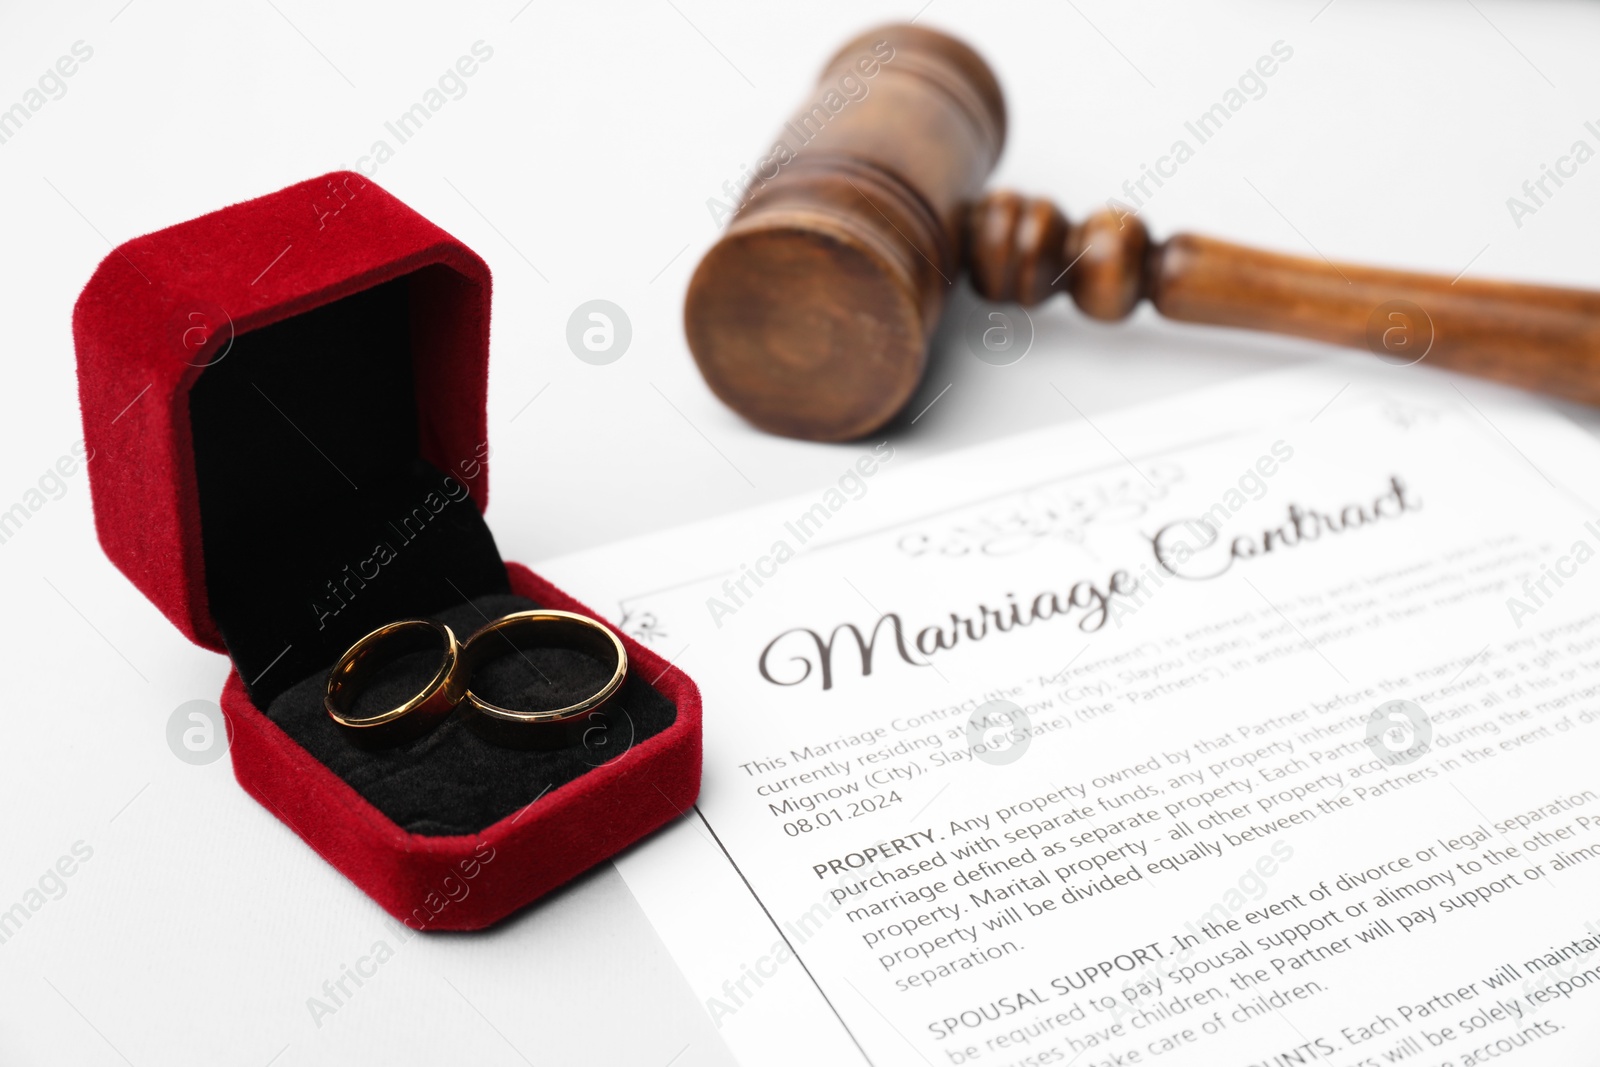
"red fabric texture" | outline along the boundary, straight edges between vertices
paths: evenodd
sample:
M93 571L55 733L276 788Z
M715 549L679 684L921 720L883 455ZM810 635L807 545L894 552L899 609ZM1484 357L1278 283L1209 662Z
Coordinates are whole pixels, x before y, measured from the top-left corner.
M445 471L487 437L487 371L491 284L488 266L467 247L359 174L339 171L127 242L104 258L76 303L73 322L82 410L97 532L109 559L192 641L223 652L221 635L208 613L187 394L207 359L240 335L436 263L450 268L469 284L440 286L420 294L413 318L414 367L422 457ZM480 511L487 505L487 474L469 485Z
M72 320L97 535L109 558L191 641L224 652L221 635L208 611L188 395L205 362L237 336L431 265L442 264L459 276L414 289L411 323L421 456L444 470L487 438L487 375L491 282L487 265L468 248L360 175L340 171L129 241L103 259L77 302ZM306 752L254 706L235 670L220 698L230 729L234 771L242 786L388 912L418 928L464 930L490 925L686 811L698 794L701 764L700 696L691 679L624 634L631 665L677 706L671 727L473 836L429 837L407 833ZM513 591L549 607L594 614L520 565L507 564ZM487 505L487 470L469 485L480 511Z
M467 930L485 927L586 870L688 810L698 794L701 766L701 703L693 680L623 633L630 666L677 706L677 717L668 729L635 745L630 751L547 793L527 809L509 815L474 836L428 837L405 832L309 755L251 703L237 671L229 674L221 705L229 723L234 770L240 784L389 913L420 929ZM592 615L596 614L518 563L507 564L513 591L544 606Z

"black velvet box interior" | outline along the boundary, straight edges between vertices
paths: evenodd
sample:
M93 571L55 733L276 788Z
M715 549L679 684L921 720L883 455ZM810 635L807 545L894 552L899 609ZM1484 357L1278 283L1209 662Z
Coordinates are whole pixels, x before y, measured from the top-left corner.
M241 336L199 376L188 395L209 607L255 706L402 829L427 836L474 834L671 725L677 712L670 701L632 673L619 698L575 745L552 752L498 748L464 727L456 715L417 741L389 750L358 749L329 718L322 704L327 673L349 645L379 625L406 617L432 617L452 627L461 641L490 618L539 605L513 594L493 537L468 492L486 454L458 457L448 473L419 458L409 288L426 272L417 272ZM494 704L531 709L565 706L600 688L611 666L565 649L534 649L485 663L474 676L472 689ZM387 667L356 704L361 712L397 704L419 689L437 665L437 655L416 652Z

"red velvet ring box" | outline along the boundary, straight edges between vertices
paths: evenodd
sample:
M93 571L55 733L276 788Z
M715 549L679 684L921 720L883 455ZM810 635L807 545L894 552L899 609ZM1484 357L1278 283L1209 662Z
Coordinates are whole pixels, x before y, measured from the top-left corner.
M701 766L700 699L693 681L625 633L631 674L619 701L573 747L547 752L496 748L451 718L427 736L391 751L366 751L352 744L322 710L323 683L332 664L359 636L393 619L428 615L448 622L462 639L489 618L535 605L594 614L523 566L503 563L484 519L489 449L486 405L491 289L488 266L467 247L361 176L340 171L124 243L103 260L77 302L73 323L97 534L111 561L193 642L228 655L234 666L221 695L236 777L243 788L392 915L414 927L461 930L490 925L681 814L697 797ZM603 683L609 667L564 649L536 649L483 665L472 687L493 702L577 700ZM396 663L362 699L396 704L437 662Z

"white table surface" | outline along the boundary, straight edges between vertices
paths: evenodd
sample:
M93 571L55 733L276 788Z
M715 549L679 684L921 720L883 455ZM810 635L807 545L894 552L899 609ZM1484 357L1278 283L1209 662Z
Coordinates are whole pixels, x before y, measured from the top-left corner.
M1267 85L1144 209L1155 235L1193 229L1293 252L1443 272L1599 287L1600 161L1590 161L1518 226L1505 201L1600 123L1600 8L1572 3L1494 0L1109 3L824 2L756 5L695 0L579 4L339 5L270 0L228 6L99 0L0 8L0 109L15 103L78 40L94 53L0 150L0 315L5 325L0 511L18 501L80 436L69 320L78 289L114 243L356 161L476 40L494 55L374 179L483 254L496 276L490 411L494 488L488 516L505 557L526 562L817 488L834 479L849 450L760 435L716 402L695 372L679 328L682 289L717 230L705 203L757 156L838 43L871 23L912 17L963 34L997 67L1011 107L1011 138L996 181L1052 197L1078 216L1115 194L1279 39L1295 51ZM0 1063L287 1065L360 1062L727 1064L717 1034L609 864L487 934L414 938L335 1014L314 1021L305 1001L389 930L379 909L238 788L225 761L191 767L168 750L166 724L178 704L219 694L226 662L187 643L109 564L94 541L87 483L80 471L0 549L7 734L0 752L0 911L17 902L79 840L93 854L0 950ZM1349 358L1312 344L1166 325L1147 311L1116 328L1091 324L1060 301L1035 313L1035 348L1013 367L980 364L951 330L940 336L914 424L894 430L897 452L915 462L994 437L1310 359ZM563 339L569 313L594 297L620 304L634 327L630 350L607 367L579 362ZM1594 412L1562 406L1594 430Z

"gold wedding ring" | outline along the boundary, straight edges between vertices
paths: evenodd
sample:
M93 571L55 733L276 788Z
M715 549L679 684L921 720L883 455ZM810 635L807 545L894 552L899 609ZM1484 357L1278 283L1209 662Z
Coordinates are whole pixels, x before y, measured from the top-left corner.
M450 627L428 619L407 619L386 624L365 635L348 650L331 671L326 684L325 707L332 719L362 747L385 747L413 740L434 727L459 704L465 691L468 674L463 665L462 648ZM353 709L359 693L378 672L401 657L432 647L441 649L440 662L431 679L418 692L400 704L375 713L361 715Z
M578 741L594 716L604 711L620 691L627 677L627 654L619 637L608 627L591 618L570 612L538 609L509 614L484 625L467 639L460 654L464 672L468 678L483 664L503 655L521 655L527 649L565 648L614 664L609 678L601 688L577 702L551 709L532 711L515 710L487 702L468 686L460 708L468 726L484 738L502 746L525 748L556 748Z
M396 745L422 737L459 705L467 725L485 739L505 747L550 749L574 743L619 693L627 677L627 654L619 637L607 626L591 618L570 612L540 609L509 614L484 625L461 644L448 626L428 619L405 619L377 628L357 641L335 665L326 682L325 707L329 715L358 745L375 748ZM613 665L609 679L598 690L577 702L551 709L526 711L507 708L488 702L468 688L475 669L500 656L547 648L572 650ZM441 659L429 682L404 702L375 713L356 713L356 698L382 669L404 656L436 647L441 650ZM542 678L544 673L527 661Z

